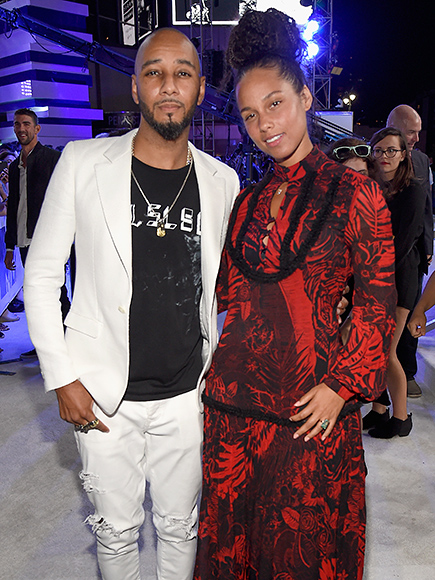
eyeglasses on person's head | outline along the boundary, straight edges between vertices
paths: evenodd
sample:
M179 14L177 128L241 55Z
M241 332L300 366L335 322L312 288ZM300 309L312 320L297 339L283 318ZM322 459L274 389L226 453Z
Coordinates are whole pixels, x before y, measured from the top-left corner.
M402 149L398 149L393 147L388 147L387 149L383 149L379 147L375 147L372 149L373 155L376 159L380 158L384 155L384 153L387 158L394 158L397 154L399 152L403 151Z
M369 156L371 151L371 146L364 144L353 146L341 146L333 149L333 153L336 159L341 160L347 160L352 153L358 157L364 158Z

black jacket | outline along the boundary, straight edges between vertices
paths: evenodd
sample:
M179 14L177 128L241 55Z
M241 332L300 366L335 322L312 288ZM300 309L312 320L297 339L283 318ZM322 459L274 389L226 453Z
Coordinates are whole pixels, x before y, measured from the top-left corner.
M421 244L423 245L426 255L433 255L433 242L434 238L433 231L433 220L432 199L431 188L429 180L429 174L430 162L428 157L421 151L413 149L411 152L412 163L414 169L415 177L422 186L426 194L426 202L424 216L424 231L422 237Z
M55 166L61 154L59 151L44 146L38 141L32 152L27 158L27 237L31 239L36 225L49 181ZM5 244L7 249L13 249L17 244L17 217L19 201L19 184L20 178L19 157L9 165L9 190L6 225Z

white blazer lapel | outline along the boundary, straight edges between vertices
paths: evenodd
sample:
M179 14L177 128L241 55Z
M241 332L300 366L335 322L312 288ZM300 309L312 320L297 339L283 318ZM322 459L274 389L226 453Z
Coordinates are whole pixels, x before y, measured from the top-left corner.
M209 163L205 157L200 155L191 144L199 190L201 209L201 249L203 298L205 311L211 315L211 308L215 290L215 286L220 264L221 248L224 242L223 238L225 234L225 207L229 206L230 202L224 203L227 190L224 178L219 176L215 167Z
M131 259L132 254L131 243L131 142L136 132L133 131L112 141L104 154L105 159L95 165L95 170L98 193L102 207L105 221L117 252L125 269L131 279Z

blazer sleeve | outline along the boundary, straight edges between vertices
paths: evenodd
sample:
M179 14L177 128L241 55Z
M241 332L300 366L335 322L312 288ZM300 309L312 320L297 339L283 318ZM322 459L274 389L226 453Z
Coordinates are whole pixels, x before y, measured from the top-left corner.
M70 383L78 378L67 349L59 299L60 289L64 282L64 267L69 257L75 231L75 206L74 144L70 143L66 147L54 171L46 193L27 258L24 279L24 294L26 313L30 337L37 350L46 389L51 390ZM46 377L56 377L54 380Z

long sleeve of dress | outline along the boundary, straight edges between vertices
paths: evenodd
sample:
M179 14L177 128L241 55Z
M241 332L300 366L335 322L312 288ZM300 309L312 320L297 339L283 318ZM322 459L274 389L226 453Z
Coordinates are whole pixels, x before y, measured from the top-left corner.
M390 344L395 325L396 293L394 283L394 249L389 211L378 186L373 182L366 182L359 187L350 210L348 225L345 230L345 239L350 249L355 285L352 326L348 341L345 346L340 346L331 354L329 372L323 381L346 400L353 398L365 401L372 400L378 396L385 387L385 375L388 362Z
M218 303L218 314L223 312L228 309L228 255L226 250L224 249L222 256L218 278L216 288L216 292Z

